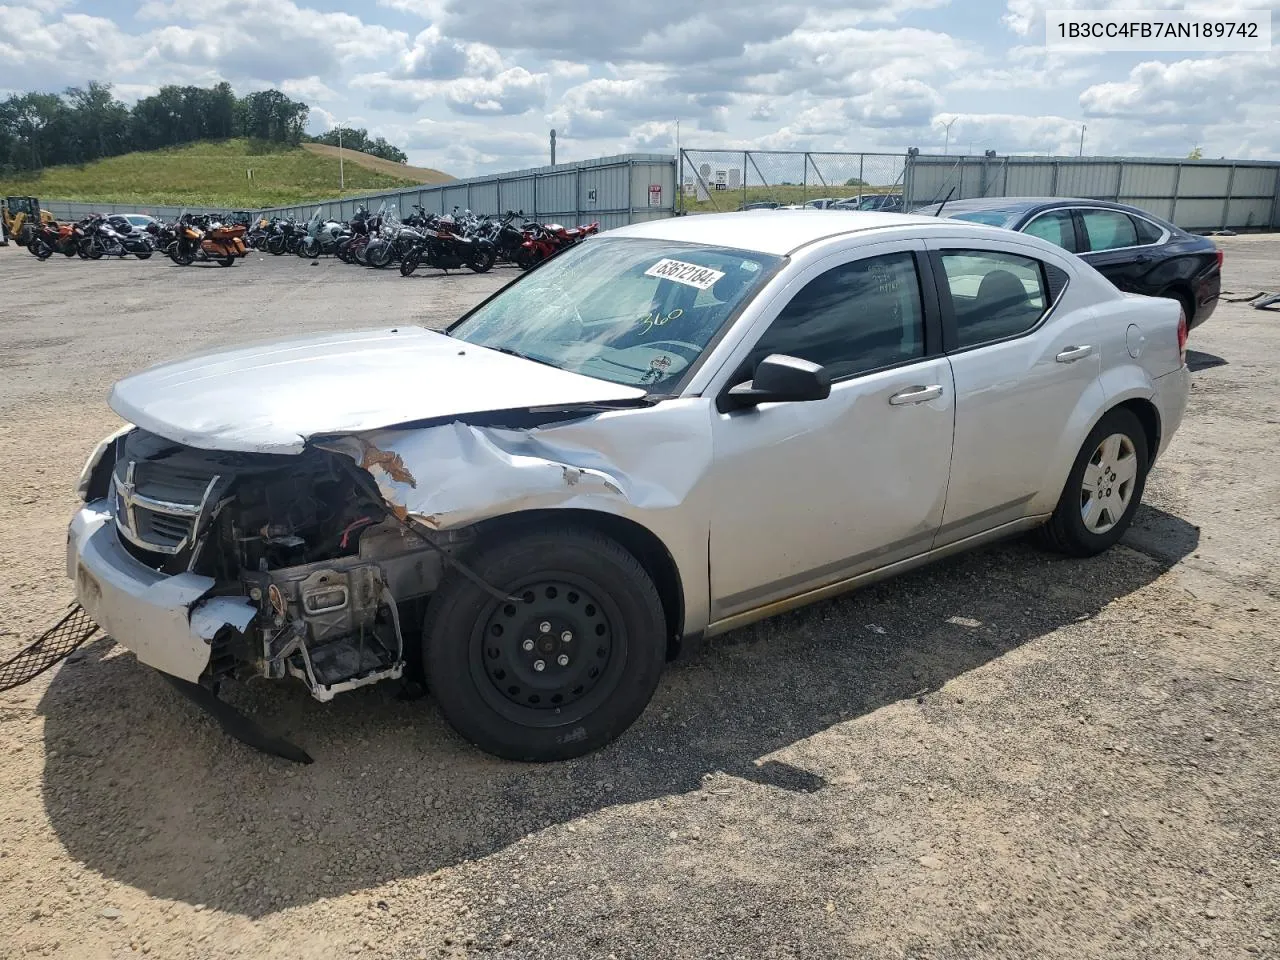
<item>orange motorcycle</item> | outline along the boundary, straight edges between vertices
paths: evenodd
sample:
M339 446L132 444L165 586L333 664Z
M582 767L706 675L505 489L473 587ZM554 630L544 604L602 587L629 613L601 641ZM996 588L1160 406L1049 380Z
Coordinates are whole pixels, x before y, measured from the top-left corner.
M246 256L248 249L243 238L248 229L243 224L223 224L218 219L205 215L197 215L183 213L176 226L174 240L166 251L175 264L188 266L198 261L214 261L225 267L233 266L239 258Z

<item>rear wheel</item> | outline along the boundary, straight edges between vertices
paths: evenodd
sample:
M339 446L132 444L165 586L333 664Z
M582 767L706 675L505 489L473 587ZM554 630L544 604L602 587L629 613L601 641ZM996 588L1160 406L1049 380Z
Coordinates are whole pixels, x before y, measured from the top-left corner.
M420 257L417 251L410 251L401 262L399 268L402 276L407 277L414 273L420 262Z
M513 598L499 601L455 571L447 576L430 600L424 626L424 660L428 681L448 722L463 736L487 752L512 760L555 761L583 755L617 738L642 713L657 686L665 658L665 619L657 591L642 565L617 542L585 529L554 528L489 543L469 560L478 576Z
M475 273L484 273L491 269L496 259L496 252L492 246L477 248L473 253L471 261L468 265Z
M217 260L218 264L223 267L230 267L235 265L237 257L233 256L227 256Z
M142 250L138 251L135 251L135 256L140 260L148 260L152 255L152 251L148 250Z
M1106 414L1085 440L1071 471L1061 498L1051 518L1038 533L1043 544L1055 550L1076 556L1092 556L1113 546L1128 528L1141 501L1150 460L1146 432L1135 414L1121 407Z

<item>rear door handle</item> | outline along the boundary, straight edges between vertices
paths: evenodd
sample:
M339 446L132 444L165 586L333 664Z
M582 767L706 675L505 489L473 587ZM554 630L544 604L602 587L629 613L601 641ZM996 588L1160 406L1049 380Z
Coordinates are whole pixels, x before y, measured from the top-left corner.
M1072 363L1089 356L1092 352L1092 347L1088 345L1082 346L1072 346L1066 348L1056 355L1056 361L1060 363Z
M932 385L928 386L915 386L889 397L889 403L894 406L918 404L936 399L942 396L943 390L942 385Z

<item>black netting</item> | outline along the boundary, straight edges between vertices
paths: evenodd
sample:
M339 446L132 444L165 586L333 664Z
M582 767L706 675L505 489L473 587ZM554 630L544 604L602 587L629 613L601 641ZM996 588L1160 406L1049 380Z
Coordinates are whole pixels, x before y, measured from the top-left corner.
M89 639L98 630L97 626L77 603L62 619L36 640L0 666L0 691L5 691L26 683L64 659Z

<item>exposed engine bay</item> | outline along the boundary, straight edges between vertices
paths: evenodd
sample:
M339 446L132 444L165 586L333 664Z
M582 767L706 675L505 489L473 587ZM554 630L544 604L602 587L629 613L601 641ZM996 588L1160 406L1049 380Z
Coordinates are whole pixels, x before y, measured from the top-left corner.
M387 509L368 474L342 455L311 449L298 456L210 451L181 445L139 429L117 439L109 477L102 473L100 495L109 496L121 545L140 562L168 576L189 572L214 579L216 595L248 598L258 611L245 631L226 626L214 636L206 683L232 678L297 676L318 700L328 700L339 692L401 675L405 666L405 618L417 600L430 593L439 581L446 551L465 533L442 536L431 542Z

